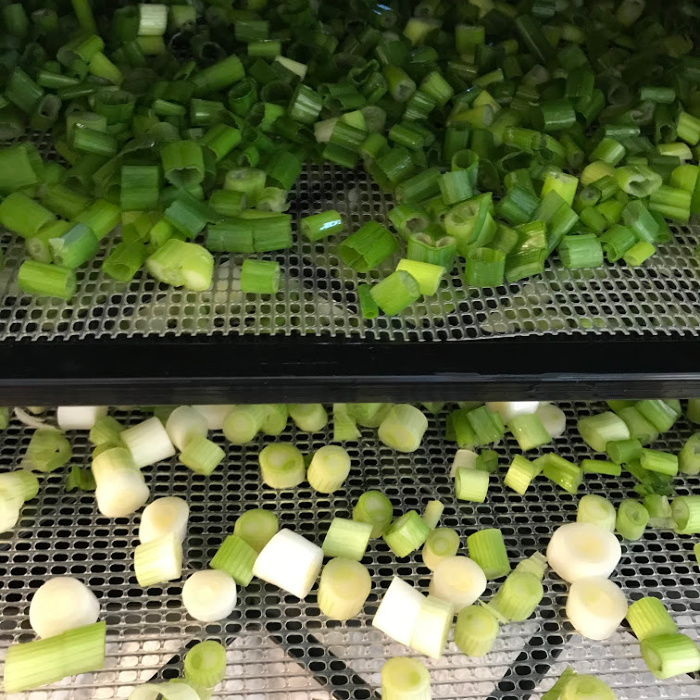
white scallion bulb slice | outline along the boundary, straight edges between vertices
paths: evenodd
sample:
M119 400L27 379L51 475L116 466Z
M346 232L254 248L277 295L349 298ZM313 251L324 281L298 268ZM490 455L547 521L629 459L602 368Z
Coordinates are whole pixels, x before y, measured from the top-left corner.
M417 408L408 404L398 404L393 406L379 427L378 436L381 442L385 445L400 452L407 453L415 452L420 446L424 434L428 426L428 421L425 415Z
M233 407L224 420L223 427L223 431L226 438L232 443L238 445L246 444L252 441L261 429L268 412L267 406L260 404L252 404L250 405L238 405Z
M58 406L56 415L58 425L63 431L74 430L90 430L99 419L105 417L108 411L108 407L104 406Z
M323 430L328 422L328 415L322 404L289 404L287 408L290 416L299 430L303 432L314 433Z
M94 594L84 583L70 576L59 576L48 580L36 591L30 603L29 616L30 625L40 638L51 637L73 629L95 623L99 617L100 609L98 600Z
M185 538L187 530L189 514L189 507L186 501L178 497L163 497L153 501L144 510L141 517L139 528L139 539L141 543L146 543L172 533L182 542Z
M583 496L579 502L577 512L577 522L591 523L614 533L617 515L613 505L609 500L601 496L593 494L588 494Z
M395 576L383 597L372 622L373 626L400 643L409 647L424 599L424 596L407 582Z
M440 658L443 653L449 631L452 625L454 614L454 606L450 602L428 595L423 601L412 635L410 645L413 649L432 658Z
M440 527L431 531L424 544L422 550L422 557L425 565L433 572L442 559L456 555L460 545L460 540L459 536L455 530L448 528Z
M551 568L565 581L572 582L580 578L595 576L609 577L618 564L621 557L621 547L614 534L596 525L576 522L560 526L553 534L547 549L547 560Z
M252 509L243 513L236 521L234 525L234 535L238 536L250 546L258 553L261 551L270 540L279 530L278 519L274 512L262 509Z
M330 494L339 489L347 478L351 467L350 455L343 447L332 445L327 445L322 447L314 453L307 471L307 479L312 488L320 493Z
M173 410L166 422L165 427L168 435L172 443L180 452L184 451L187 445L193 438L197 437L206 438L208 433L208 423L206 418L194 408L190 406L180 406Z
M566 414L558 407L549 403L541 403L535 413L540 419L545 429L552 438L555 439L562 436L566 430Z
M297 447L288 443L273 443L266 446L259 454L259 461L263 482L274 489L284 489L296 487L304 481L306 472L303 455Z
M323 559L323 550L297 533L287 529L282 529L274 535L262 550L255 561L253 572L255 576L284 590L302 599L308 595L321 570Z
M213 622L227 618L235 608L237 599L237 590L235 581L231 576L220 570L209 569L194 572L186 581L182 589L182 595L183 603L189 615L195 619L204 622Z
M505 424L512 418L521 415L528 414L532 414L536 412L539 406L540 401L515 401L511 402L487 402L486 405L490 411L498 413Z
M202 415L206 419L209 430L221 430L223 427L224 420L234 407L233 405L193 405L192 407Z
M425 665L416 659L404 657L394 657L386 661L381 672L381 700L428 700L432 697L429 673Z
M571 585L566 606L566 614L574 628L583 636L598 641L606 639L614 633L627 613L628 605L623 591L613 582L607 578L598 576L576 579Z
M430 594L453 604L456 614L465 607L474 603L483 593L486 588L486 577L480 566L470 558L463 556L453 556L442 559L435 568L429 587Z
M142 473L135 463L131 452L125 448L115 447L102 452L93 460L92 469L96 484L95 496L99 511L107 517L124 517L132 514L145 504L148 500L150 492Z
M182 573L182 544L173 533L160 538L137 546L134 553L134 567L137 580L140 586L145 587L179 579Z
M458 469L460 468L475 469L478 457L477 453L471 450L465 449L460 449L455 454L450 473L450 478L455 478Z
M140 468L151 465L174 456L176 451L161 421L154 416L130 428L125 429L121 434L122 441L130 451L136 465Z
M343 621L354 617L360 613L369 595L371 588L371 578L366 568L358 561L342 558L333 558L322 570L318 592L318 602L321 612L331 619Z

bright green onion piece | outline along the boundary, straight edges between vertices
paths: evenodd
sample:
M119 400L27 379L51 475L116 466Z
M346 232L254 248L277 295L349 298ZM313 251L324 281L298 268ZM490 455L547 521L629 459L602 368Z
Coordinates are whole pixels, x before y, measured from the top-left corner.
M412 510L401 516L390 525L383 534L383 539L395 555L400 558L406 557L424 544L431 531L427 524L423 521L418 512Z
M501 530L493 528L478 531L470 535L466 540L470 558L480 566L488 580L498 579L510 573L511 568Z
M462 609L458 615L454 633L454 640L459 649L468 656L477 657L482 657L491 651L499 630L498 620L492 612L486 607L478 605L471 605Z
M234 528L234 534L244 541L257 552L259 553L279 529L278 520L277 516L271 511L263 509L252 509L245 512L235 521Z
M120 424L117 420L110 416L104 416L95 422L89 433L89 439L92 444L97 445L108 443L113 445L121 443L121 433L124 429L124 426Z
M577 428L581 436L588 445L594 450L600 452L604 452L608 442L630 439L629 430L623 420L613 413L609 411L603 413L582 418L578 421Z
M307 480L313 489L320 493L330 494L338 490L343 485L349 474L351 466L350 456L344 448L334 445L325 445L315 452L308 467ZM346 556L341 553L336 556Z
M224 90L245 77L245 70L238 56L232 55L200 71L193 76L191 80L195 84L196 94L201 96Z
M153 210L157 208L159 199L160 172L157 166L125 166L121 167L121 185L120 206L123 211L136 211Z
M615 476L620 476L622 471L622 466L613 462L600 460L584 459L581 464L582 470L584 474L599 474Z
M544 476L552 481L571 494L575 494L583 479L583 473L582 469L555 454L549 453L539 458L542 462L543 467L542 472Z
M98 199L80 214L76 217L76 221L83 224L92 230L98 240L101 240L115 228L119 223L121 213L119 207L105 200Z
M463 468L458 468L455 477L455 497L459 500L481 503L485 502L489 484L489 476L488 472L473 469Z
M83 224L77 223L58 238L50 239L49 243L52 259L56 264L69 269L74 269L82 265L94 256L98 251L99 243L92 230Z
M539 418L536 414L522 414L512 418L508 423L508 428L516 439L521 450L526 451L551 443L552 439Z
M682 110L678 117L677 128L677 133L679 138L694 146L700 142L700 119Z
M332 520L322 545L324 555L331 558L336 557L359 561L364 557L372 530L371 524L337 517Z
M467 251L465 267L465 281L467 285L482 288L499 286L503 283L506 261L506 256L504 252L488 248L473 248Z
M541 581L535 574L519 571L514 571L506 579L489 604L489 608L497 610L499 619L505 618L510 621L525 621L530 617L543 598L544 593Z
M630 439L608 442L606 446L606 451L611 460L617 464L625 464L629 462L640 458L642 454L642 443L638 440L634 438L628 438Z
M77 289L77 283L75 272L69 268L65 268L32 260L26 260L20 267L18 274L18 285L20 290L25 293L55 297L67 300L73 297Z
M616 515L614 506L609 500L601 496L593 494L585 494L579 502L577 512L576 522L592 523L611 532L615 530Z
M305 467L303 454L294 446L286 443L274 443L266 446L260 453L259 460L263 482L270 487L276 489L287 489L295 487L305 480Z
M644 496L643 503L649 514L649 526L656 528L662 528L669 529L673 527L672 510L667 496L655 493Z
M199 245L171 238L160 248L148 257L145 264L148 271L158 281L178 287L183 286L194 291L203 291L209 288L212 284L214 261L211 253Z
M381 673L381 697L385 700L431 700L430 676L428 670L423 663L416 659L404 657L394 657L389 659L384 663Z
M92 625L76 628L55 636L27 643L11 645L6 652L4 675L4 688L7 695L17 693L53 683L66 677L103 669L105 660L106 628L105 622L98 622Z
M241 270L240 284L241 292L255 294L276 294L279 289L281 276L279 263L275 261L269 261L255 260L251 258L247 258L243 263Z
M185 448L179 456L180 462L189 468L195 473L209 476L223 460L225 456L224 450L214 442L202 436L192 437L186 444Z
M439 527L432 530L426 539L422 549L422 558L427 568L433 572L441 560L456 555L460 545L460 539L458 534L450 528Z
M315 242L341 232L344 228L344 223L341 215L335 210L329 210L317 214L302 218L300 222L300 228L303 235L310 241Z
M59 183L47 187L43 194L42 199L43 205L56 214L67 219L72 219L79 215L90 203L90 199L80 194L75 192Z
M253 576L253 568L258 552L240 537L234 534L226 538L210 562L210 568L223 571L234 579L238 585L245 587L249 584Z
M646 639L664 635L672 635L678 633L678 628L662 602L657 597L647 596L636 601L629 606L626 617L629 624L640 643Z
M144 262L147 256L146 248L138 241L128 243L123 242L114 247L102 264L102 268L107 275L120 282L125 283L132 280Z
M625 499L619 504L616 521L616 530L624 539L633 541L640 539L643 534L649 519L649 514L645 507L640 503L632 499Z
M700 432L696 432L688 439L681 450L678 455L679 467L679 471L684 474L693 475L700 473Z
M398 243L392 234L385 228L376 222L372 221L365 224L357 231L342 242L338 250L341 260L355 271L365 273L375 268L398 250Z
M700 670L700 650L695 642L685 634L665 634L648 638L642 641L640 645L642 657L651 673L659 679L665 679L680 675L694 673Z
M369 595L372 585L370 575L366 568L356 561L342 558L336 558L327 563L321 574L318 592L318 605L322 613L331 619L338 620L346 620L357 616L361 611Z
M679 415L669 404L659 399L646 399L636 403L636 408L651 425L660 433L667 432L675 423Z
M205 688L212 688L221 682L226 674L226 649L221 643L211 640L198 643L186 653L183 663L183 670L185 679L198 686Z
M505 428L499 414L491 411L484 405L467 412L467 419L475 434L478 444L483 445L491 444L499 441L505 435Z
M390 523L393 516L393 508L391 503L385 495L378 491L371 490L362 494L354 508L352 516L355 521L372 524L371 538L376 538L382 536L387 527Z
M441 281L446 271L444 267L430 263L407 259L401 259L397 265L396 271L404 271L412 276L418 284L420 294L427 296L431 296L437 293Z
M510 465L504 479L504 484L520 495L524 495L533 479L541 473L541 465L531 462L521 455L516 455Z
M444 511L444 504L438 500L431 500L426 506L422 516L421 516L426 523L432 530L436 528Z
M640 459L641 466L646 470L670 476L674 476L678 473L679 463L677 456L669 453L645 448L642 452Z
M578 234L564 236L558 248L558 252L563 265L566 269L575 269L599 267L603 265L603 249L599 239L595 234ZM593 211L592 209L588 209L583 213Z
M161 158L164 176L166 180L177 187L185 188L200 184L204 180L205 170L201 146L191 141L176 141L167 144L161 150Z
M43 227L57 219L53 213L21 192L15 192L8 195L0 204L0 223L9 230L25 238L36 236Z
M616 225L606 231L600 238L602 245L603 251L608 262L611 263L618 261L636 244L637 240L634 233L628 226Z
M645 165L632 165L619 168L614 171L619 187L626 193L638 198L643 198L649 196L662 186L662 177Z
M671 504L671 515L675 529L680 534L695 534L700 532L700 496L679 496L674 499Z

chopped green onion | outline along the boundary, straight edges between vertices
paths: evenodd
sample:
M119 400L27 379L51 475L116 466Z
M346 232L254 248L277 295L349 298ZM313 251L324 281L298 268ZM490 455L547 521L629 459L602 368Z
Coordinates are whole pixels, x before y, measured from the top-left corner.
M622 465L612 462L600 460L584 459L581 464L582 470L584 474L599 474L615 476L620 476L622 471Z
M341 447L332 445L322 447L314 453L308 468L307 479L312 488L321 493L333 493L341 487L349 474L351 463L347 451ZM343 554L330 555L331 556L347 556Z
M342 242L338 251L343 262L357 272L368 272L378 266L382 262L396 252L398 245L393 235L385 228L376 222L369 222Z
M680 675L693 673L700 670L700 650L695 642L686 635L678 634L664 634L645 639L640 644L641 654L649 670L659 679L664 679Z
M390 524L383 534L383 539L392 551L397 557L404 558L420 547L424 544L431 530L416 511L409 511Z
M218 684L224 679L226 672L226 649L221 643L211 640L196 643L185 655L183 662L183 670L185 678L195 684L207 688L212 688Z
M338 620L346 620L357 616L361 611L371 591L371 579L369 573L365 567L357 561L341 558L334 558L322 569L318 592L318 604L322 613L331 619Z
M458 534L453 529L439 527L432 530L428 536L423 546L422 553L423 561L428 569L434 571L440 561L448 557L452 557L456 555L460 544L460 539Z
M382 667L381 676L381 693L383 700L405 700L410 697L419 700L428 700L431 696L429 672L423 663L415 659L403 657L394 657L387 660Z
M675 476L678 472L678 457L675 455L655 450L644 448L640 458L640 465L646 470L670 476Z
M300 228L303 235L310 241L315 242L323 239L340 232L344 229L344 223L341 215L335 210L328 210L321 213L302 218L300 224Z
M533 479L541 472L541 466L533 462L531 462L521 455L516 455L510 465L504 479L504 484L520 495L524 495Z
M367 491L361 495L353 510L352 519L361 522L372 524L371 538L381 537L390 523L393 516L393 508L391 503L388 498L378 491Z
M223 460L225 456L224 450L212 441L200 436L196 436L189 440L182 451L179 458L182 463L196 473L209 476Z
M253 576L253 568L259 552L239 536L235 534L227 537L215 554L210 563L212 569L223 571L233 578L236 583L244 587L249 584Z
M295 446L285 443L274 443L266 446L260 453L259 458L263 482L274 489L286 489L296 487L305 480L305 467L303 455Z
M649 513L643 505L632 499L625 499L619 504L616 522L616 529L623 538L629 540L637 540L642 536L647 524L649 520Z
M459 649L468 656L477 657L483 657L491 650L498 634L499 626L498 621L494 614L486 607L475 605L470 605L462 609L458 615L454 633L455 642Z
M288 404L289 415L295 423L298 429L303 432L313 433L318 432L326 426L328 421L328 417L324 407L320 404Z
M671 504L671 515L675 529L680 534L695 534L700 532L700 496L679 496L674 499Z
M234 534L244 541L257 552L259 553L279 529L277 516L271 511L263 509L252 509L243 513L236 521L234 525Z
M420 294L427 296L431 296L437 293L441 281L445 273L445 268L441 266L426 262L422 262L410 259L401 259L397 265L396 270L406 272L414 278L418 284Z
M679 453L678 457L679 471L684 474L693 475L700 473L700 432L696 432L688 439Z
M549 453L539 458L542 462L542 472L544 476L552 481L568 492L574 494L578 490L583 478L583 473L582 469L568 461L552 453Z
M471 534L467 539L467 545L470 556L481 568L488 580L498 579L510 573L511 568L501 531L496 528L481 530Z
M525 621L530 617L543 598L544 593L541 581L535 574L519 571L513 571L506 579L490 602L489 607L497 611L499 619L506 619L510 621Z
M647 596L636 601L629 606L626 618L636 637L641 642L646 639L664 635L672 635L678 633L678 628L663 604L657 597Z
M615 528L616 516L614 507L610 501L604 497L592 494L587 494L582 497L578 505L576 522L592 523L612 532Z
M328 557L341 557L359 562L364 556L372 530L372 524L337 517L332 520L322 546L324 555Z
M623 420L613 413L608 411L600 414L585 417L579 420L577 426L580 435L589 446L596 451L601 452L605 451L607 443L622 440L626 440L630 438L629 430Z
M428 425L427 418L420 410L413 406L406 404L398 404L391 407L389 411L380 424L378 434L380 441L387 446L400 452L410 453L417 451Z

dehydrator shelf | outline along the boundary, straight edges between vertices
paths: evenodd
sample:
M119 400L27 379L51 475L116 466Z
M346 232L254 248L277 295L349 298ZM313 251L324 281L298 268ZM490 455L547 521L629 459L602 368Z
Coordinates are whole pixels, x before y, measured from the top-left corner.
M189 619L180 603L181 580L144 590L136 584L131 554L137 542L138 516L110 521L97 513L92 493L65 493L63 470L43 477L39 497L26 505L19 525L0 539L0 658L9 644L34 638L28 622L28 603L34 591L50 576L68 574L82 579L97 593L108 629L106 669L67 680L51 688L16 696L18 700L69 700L127 698L136 683L179 675L184 650L204 638L218 639L228 647L227 677L213 698L231 700L372 700L377 697L379 672L386 657L413 653L372 628L371 621L382 592L396 573L425 591L430 577L418 553L398 562L381 541L373 540L364 559L375 586L361 616L346 624L328 621L317 609L315 589L304 602L256 580L240 593L238 609L224 622L204 624ZM575 518L578 496L569 495L540 476L523 498L502 486L506 466L519 450L511 435L498 447L500 469L492 477L487 503L477 505L455 501L449 471L456 446L443 441L444 415L432 419L419 451L404 456L378 443L374 430L364 430L361 443L347 445L354 464L345 486L331 497L315 493L306 485L281 493L261 486L257 456L267 437L241 448L228 445L219 432L214 439L228 452L225 462L209 478L195 475L174 460L144 469L153 497L177 495L187 499L191 509L189 533L185 543L185 575L205 567L241 512L254 506L275 509L282 526L292 527L320 545L332 516L348 516L361 492L377 488L388 494L397 513L422 508L431 499L440 498L446 506L442 524L459 530L463 548L467 534L485 527L501 527L512 563L545 548L554 528ZM620 700L700 698L699 679L687 675L656 682L642 662L637 641L624 627L604 643L581 639L563 618L567 588L551 571L544 579L545 597L530 621L503 627L493 652L479 660L462 655L451 640L441 660L428 660L434 699L515 700L541 697L568 664L580 672L595 673L611 686ZM697 640L700 635L699 571L692 550L695 539L649 528L640 541L623 543L623 557L613 577L631 601L649 593L661 597L682 631ZM603 409L601 404L563 403L570 430L551 447L564 457L578 462L592 454L575 432L575 418ZM14 422L0 437L0 468L4 470L19 464L32 431ZM585 493L603 493L615 503L634 494L632 478L585 476ZM290 427L283 435L306 453L330 441L330 433L302 434ZM654 446L676 453L693 429L682 420ZM89 465L91 448L84 432L73 437L74 464ZM700 477L679 477L674 481L679 495L700 489ZM114 415L126 424L139 421L141 414L122 412Z
M269 400L317 401L327 399L324 387L334 386L340 400L402 400L458 398L473 392L476 398L527 398L543 387L537 398L591 398L660 395L700 395L700 364L697 360L700 329L700 223L687 226L671 226L675 237L642 267L630 268L621 263L590 270L568 270L549 260L544 274L502 287L484 289L466 288L456 267L435 296L416 303L400 316L363 320L355 295L358 282L384 277L396 264L398 253L369 275L359 275L342 264L335 251L343 234L314 245L296 234L294 248L265 256L280 263L283 275L279 293L272 297L241 294L239 280L241 256L218 254L212 289L199 293L159 284L142 270L129 285L116 282L100 271L106 248L79 272L78 292L70 302L20 294L15 275L25 255L23 241L6 232L0 238L8 263L0 278L0 403L30 402L44 404L92 402L90 386L100 386L102 402L131 403L145 385L156 391L158 403L255 401L258 388L270 387ZM330 208L339 209L350 232L372 219L384 222L392 201L364 173L329 165L306 167L295 187L290 208L295 233L301 217ZM35 133L31 138L45 158L57 159L47 135Z

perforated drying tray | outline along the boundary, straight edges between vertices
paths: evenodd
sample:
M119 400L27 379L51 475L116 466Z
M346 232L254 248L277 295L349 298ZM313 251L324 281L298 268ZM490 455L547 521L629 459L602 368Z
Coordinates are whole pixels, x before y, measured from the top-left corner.
M5 233L0 242L7 252L7 267L0 277L0 339L17 338L33 340L142 337L150 335L305 334L381 340L457 340L551 334L698 334L700 325L700 262L694 250L700 241L698 226L673 227L675 238L641 268L630 268L621 263L583 271L567 271L555 260L548 263L544 274L507 286L481 290L464 286L461 268L445 280L436 296L420 301L399 317L364 320L359 311L356 292L357 282L381 278L394 269L398 254L368 275L356 274L339 260L336 250L342 234L315 245L296 235L293 249L265 257L279 261L284 275L280 290L273 298L241 294L238 280L242 256L218 255L212 290L196 293L159 284L142 271L127 285L113 281L100 270L107 247L79 273L78 293L70 303L20 294L16 284L16 270L25 256L22 240ZM392 201L361 171L354 172L330 165L307 168L296 185L291 209L295 232L300 217L336 207L345 218L350 233L369 220L383 221ZM57 159L48 135L34 134L32 138L44 157Z
M370 626L378 601L395 573L426 592L430 576L418 553L398 562L381 540L373 540L363 561L371 572L374 588L361 616L345 624L329 621L317 609L315 589L303 602L255 579L240 595L238 607L227 621L205 625L189 619L180 603L181 580L145 590L136 585L131 561L137 541L138 516L110 521L97 513L92 494L65 494L61 472L43 478L39 497L25 506L19 526L0 540L0 653L11 643L32 640L27 608L33 592L50 576L69 574L84 580L98 595L108 628L106 668L24 696L25 700L125 698L136 683L178 676L183 652L196 641L211 638L228 645L227 677L214 697L303 700L375 698L382 664L390 656L412 653ZM443 441L444 416L432 419L421 448L412 455L401 455L379 444L372 430L365 430L361 444L348 448L354 465L344 488L331 497L318 495L307 486L279 493L261 485L256 458L266 438L242 448L228 445L219 433L215 439L228 452L225 462L210 478L198 477L174 460L144 470L153 496L179 495L187 499L192 510L185 548L185 576L206 566L242 511L255 507L274 508L283 526L292 528L320 545L332 516L348 517L357 498L367 489L380 489L392 499L396 513L423 508L429 499L440 498L446 506L442 524L459 530L463 546L469 533L488 526L502 528L511 562L545 549L554 527L574 519L577 500L540 476L523 498L502 487L506 465L519 450L511 436L498 448L500 469L493 477L486 504L457 503L448 473L456 447ZM611 685L620 699L700 698L699 680L686 675L659 683L646 671L633 635L622 629L606 642L583 641L564 620L566 586L552 573L544 579L545 597L530 621L503 627L493 651L483 659L465 658L450 639L443 659L428 662L435 698L538 698L570 663L579 672L594 672ZM693 539L650 529L639 542L623 544L623 558L613 578L631 600L652 593L662 598L682 631L697 639L700 621L698 570L692 552ZM558 439L554 448L563 457L578 461L592 454L573 430L576 417L600 410L599 405L565 404L572 437ZM1 469L14 468L20 461L32 432L14 423L2 435L0 450ZM615 502L632 495L633 479L588 475L584 491L605 494ZM283 435L307 453L330 441L329 431L310 437L291 428ZM657 446L677 452L691 431L691 426L681 422ZM90 447L83 434L73 439L74 464L89 465ZM700 478L678 477L679 495L700 488ZM116 417L136 423L143 416L123 413Z

